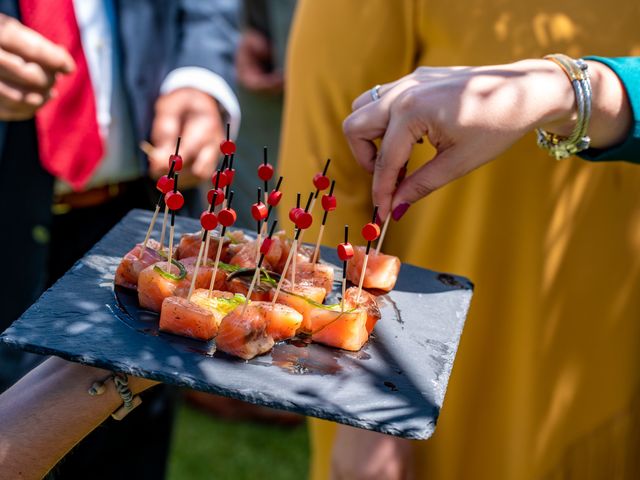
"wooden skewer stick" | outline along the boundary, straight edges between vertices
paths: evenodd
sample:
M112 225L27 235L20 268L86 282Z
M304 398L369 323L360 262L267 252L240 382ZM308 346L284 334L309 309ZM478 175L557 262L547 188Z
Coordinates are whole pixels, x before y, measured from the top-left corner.
M164 250L164 242L168 217L169 209L165 203L165 208L164 212L163 223L161 231L159 252ZM176 157L178 154L181 141L181 137L178 137L175 153ZM172 171L175 167L175 162L172 163L170 170L169 178L171 178Z
M138 258L140 259L146 250L147 246L149 240L157 219L160 207L160 203L158 203L155 208L153 216L148 229L143 243L139 253Z
M346 292L346 279L347 265L348 261L344 259L343 263L342 280L342 287L341 308L341 312L344 312L344 304ZM345 225L344 236L344 243L348 245L348 225Z
M167 269L167 273L171 273L172 258L173 252L174 233L175 229L174 227L175 221L175 210L172 210L171 213L170 230L169 241L168 264ZM174 176L174 193L177 193L178 177L177 172Z
M214 263L213 272L209 288L208 296L211 297L216 277L221 255L222 247L224 242L224 238L226 231L226 226L223 226L221 230L220 235L218 239L218 246L216 256ZM233 190L229 194L228 198L224 199L230 209L232 203L233 197Z
M293 258L292 273L291 278L292 290L295 286L295 282L297 262L297 246ZM304 211L306 213L310 212L310 206L313 198L313 193L310 193L309 197L306 204ZM304 230L300 230L302 231L297 233L299 233L299 237L297 243L302 246L302 238L304 234Z
M260 275L261 268L266 254L266 252L261 254L259 260L257 263L255 271L247 294L245 303L242 310L241 315L243 315L250 301L250 299L258 279ZM272 225L270 232L267 239L270 240L277 224L277 219Z
M279 295L281 289L286 276L287 271L292 259L292 256L297 249L298 236L301 230L297 229L290 251L284 266L282 274L277 286L276 291L272 300L272 304L275 304Z
M383 225L382 229L381 234L377 242L377 243L375 252L377 256L380 253L382 244L384 240L390 221L391 217L391 212L389 212Z
M360 299L361 294L367 266L368 262L371 245L371 241L368 241L365 253L365 259L364 259L359 281L357 297L356 298L356 304L358 304ZM372 222L375 223L377 215L378 207L375 205L374 209Z
M256 249L256 264L260 257L260 249L262 238L262 220L257 220L257 226ZM260 187L258 187L257 192L258 192L257 197L257 203L261 203L262 199L262 191ZM265 206L266 204L266 198L265 200ZM264 223L266 226L266 221Z
M209 236L207 231L203 229L204 232L197 259L194 267L192 279L187 297L188 300L190 300L194 289L199 269L199 266L202 259L203 253L205 246L205 237Z
M380 253L383 242L386 235L387 230L390 223L391 215L390 211L387 216L383 225L381 233L376 245L376 250L375 252L377 256ZM406 175L409 161L407 161L403 166L400 171L397 178L396 184L396 188L404 179Z
M320 247L322 239L327 218L329 210L325 210L323 216L322 222L319 231L315 247L313 253L311 261L313 264L317 263L320 251ZM335 186L335 180L333 180L329 192L329 196L332 196Z

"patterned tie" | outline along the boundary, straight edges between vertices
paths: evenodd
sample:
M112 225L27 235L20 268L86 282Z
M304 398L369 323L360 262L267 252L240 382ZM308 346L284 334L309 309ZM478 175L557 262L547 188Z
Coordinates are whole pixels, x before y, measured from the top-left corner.
M47 102L36 114L36 122L40 159L44 168L55 176L69 183L74 190L81 190L88 182L103 156L104 148L97 121L96 105L86 59L83 52L80 35L73 7L73 0L20 0L22 22L51 41L67 49L76 63L76 69L72 74L58 76L55 86L58 95Z

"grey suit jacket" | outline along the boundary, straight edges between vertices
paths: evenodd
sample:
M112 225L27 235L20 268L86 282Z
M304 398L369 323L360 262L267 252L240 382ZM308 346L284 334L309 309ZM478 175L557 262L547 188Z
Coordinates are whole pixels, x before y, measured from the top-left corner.
M153 107L163 80L171 70L185 66L194 66L206 68L220 75L233 87L234 83L233 60L238 34L239 0L113 0L116 14L124 85L134 124L137 141L148 137L153 117ZM18 0L0 0L0 12L19 18ZM0 152L4 143L5 124L0 121Z

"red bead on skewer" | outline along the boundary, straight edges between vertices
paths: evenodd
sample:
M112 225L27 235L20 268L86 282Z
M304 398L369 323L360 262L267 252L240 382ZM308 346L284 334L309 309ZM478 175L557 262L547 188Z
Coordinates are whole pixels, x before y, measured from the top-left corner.
M261 254L266 256L268 253L270 249L273 242L272 238L269 237L264 239L260 248L260 254Z
M170 168L174 161L175 163L174 170L177 172L181 171L183 167L183 160L181 156L179 155L175 155L175 154L170 156L169 161L169 166Z
M251 210L251 214L253 218L257 221L261 221L266 219L268 214L268 209L266 205L262 202L257 202L252 205Z
M215 199L215 206L221 205L224 201L225 199L224 190L220 188L216 189L212 189L208 191L207 196L208 203L211 204L214 199L214 195L217 191L217 195Z
M268 181L272 178L274 173L274 169L272 165L262 163L258 168L258 175L260 179L264 181Z
M229 162L229 166L224 170L227 176L228 180L228 186L230 186L233 182L235 174L235 169L233 168L234 154L231 154L230 157Z
M170 210L175 211L181 209L184 204L184 197L180 192L176 191L169 191L165 196L165 202L167 206L168 206Z
M222 171L218 170L213 174L212 179L212 184L215 185L217 184L220 188L224 188L225 187L231 183L228 175L226 170Z
M216 215L212 212L205 210L200 217L200 222L203 229L207 231L212 231L217 227L218 223L218 219Z
M346 242L344 243L340 243L337 247L337 254L341 261L346 262L353 258L354 252L353 246L350 243Z
M313 178L313 183L316 188L316 189L320 191L325 190L329 187L330 183L330 179L325 175L319 172Z
M371 242L375 240L379 237L380 233L380 227L376 223L370 222L363 226L362 231L361 230L362 235L366 241Z
M163 175L157 180L156 187L161 193L165 194L172 190L173 190L174 182L173 178L169 178L169 176L167 175Z
M334 211L337 207L337 201L335 196L331 195L324 194L322 197L321 204L322 202L322 208L326 211L324 212Z
M313 222L313 218L311 213L303 211L299 212L296 218L295 223L297 228L301 230L306 230L311 226Z
M236 150L236 146L234 142L230 140L230 124L227 123L227 131L226 140L223 140L220 145L220 151L225 155L230 155L234 154Z

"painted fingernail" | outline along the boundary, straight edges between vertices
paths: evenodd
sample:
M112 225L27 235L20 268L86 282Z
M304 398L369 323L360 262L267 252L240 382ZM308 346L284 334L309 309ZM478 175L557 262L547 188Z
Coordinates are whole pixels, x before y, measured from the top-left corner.
M406 212L409 208L410 204L406 202L400 204L394 209L392 213L392 217L394 221L398 221Z

